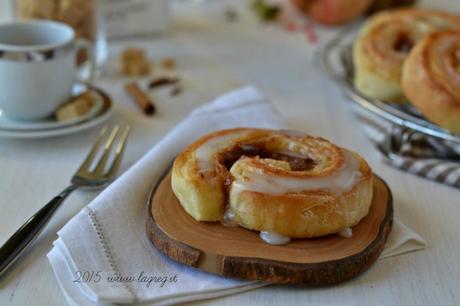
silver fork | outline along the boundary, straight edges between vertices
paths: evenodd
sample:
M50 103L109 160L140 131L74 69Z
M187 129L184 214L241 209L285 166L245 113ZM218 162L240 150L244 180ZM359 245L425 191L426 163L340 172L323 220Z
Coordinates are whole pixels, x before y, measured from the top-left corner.
M129 132L129 125L125 128L117 145L110 164L108 167L108 162L111 156L112 147L114 146L115 140L119 131L119 127L115 126L111 131L102 150L99 149L104 141L107 127L104 127L100 132L96 142L80 167L73 176L71 180L71 184L38 211L23 224L3 245L0 249L0 276L6 271L26 248L40 233L68 195L77 188L101 188L107 186L114 177L122 157ZM100 150L102 154L98 161L96 158Z

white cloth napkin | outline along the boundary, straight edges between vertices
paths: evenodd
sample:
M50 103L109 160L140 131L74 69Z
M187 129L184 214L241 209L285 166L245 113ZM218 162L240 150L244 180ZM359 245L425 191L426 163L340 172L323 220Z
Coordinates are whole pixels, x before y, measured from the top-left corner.
M232 294L266 285L266 283L224 278L181 265L169 259L157 251L147 239L145 229L147 197L152 186L170 164L175 156L187 145L202 135L214 130L242 126L277 128L286 127L279 115L262 95L252 87L245 87L231 92L196 110L166 136L129 170L113 183L92 202L67 223L58 233L58 238L48 256L57 279L70 305L96 305L139 302L166 305ZM402 224L396 221L382 257L395 255L423 248L426 242L421 237Z
M363 125L365 133L374 144L382 156L385 162L405 172L411 173L427 179L458 188L460 188L460 165L456 160L460 154L460 144L428 136L410 129L398 126L367 111L355 106L357 116Z

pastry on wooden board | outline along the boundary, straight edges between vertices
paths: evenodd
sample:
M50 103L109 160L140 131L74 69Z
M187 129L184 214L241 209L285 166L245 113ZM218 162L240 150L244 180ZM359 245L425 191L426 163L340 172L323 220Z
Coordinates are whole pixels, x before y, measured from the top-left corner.
M318 237L343 231L355 225L367 215L372 201L372 171L364 159L355 153L335 145L325 139L309 136L299 132L245 128L218 131L204 136L186 148L174 161L171 182L173 191L185 211L197 221L218 221L235 224L248 229L289 238L305 238Z

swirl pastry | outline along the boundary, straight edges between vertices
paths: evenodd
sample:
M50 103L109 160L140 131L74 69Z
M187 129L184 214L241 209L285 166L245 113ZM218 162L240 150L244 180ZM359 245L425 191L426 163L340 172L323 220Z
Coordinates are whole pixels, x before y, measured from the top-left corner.
M355 225L368 214L372 199L372 172L365 160L357 154L337 146L324 139L312 137L302 133L261 129L238 128L211 133L203 137L184 150L175 160L172 171L172 189L186 212L198 221L223 221L225 215L238 225L248 229L267 232L294 238L311 238L336 233Z
M450 131L460 134L460 30L456 31L448 31L433 33L424 38L411 52L408 58L404 64L402 76L402 85L406 95L414 106L429 120Z
M361 92L369 97L392 102L406 102L401 86L401 72L403 64L413 46L426 35L431 32L448 29L460 28L460 17L441 12L411 9L397 9L399 10L384 11L371 16L362 29L353 49L353 58L355 69L354 85Z

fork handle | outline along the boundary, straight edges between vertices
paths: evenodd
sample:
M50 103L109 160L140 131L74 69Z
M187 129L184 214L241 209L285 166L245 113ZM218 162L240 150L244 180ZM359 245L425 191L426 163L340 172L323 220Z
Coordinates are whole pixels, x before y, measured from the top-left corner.
M0 275L2 275L13 263L31 242L33 242L43 229L68 195L78 187L74 185L70 185L27 220L3 245L0 249Z

